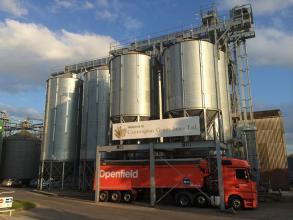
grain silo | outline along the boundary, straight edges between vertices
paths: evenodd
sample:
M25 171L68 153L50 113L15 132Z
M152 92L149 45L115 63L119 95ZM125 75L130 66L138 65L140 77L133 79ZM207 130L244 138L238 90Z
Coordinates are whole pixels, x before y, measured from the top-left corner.
M80 109L82 94L81 80L74 74L68 74L63 74L51 77L47 82L47 90L45 114L44 127L44 133L41 158L42 162L42 172L44 180L52 178L58 180L62 180L62 187L64 178L68 177L67 183L69 182L73 182L77 171L77 164L79 159L80 141Z
M39 161L40 161L41 142L38 138L31 133L27 131L23 130L23 131L7 137L4 140L2 155L3 160L1 166L1 178L4 179L13 178L21 180L28 180L36 178L38 174Z
M109 77L110 79L108 66L102 66L84 73L83 90L82 117L81 138L80 161L80 183L79 185L83 188L90 187L92 184L93 173L94 167L94 163L96 155L96 146L102 146L107 145L109 141L108 131L109 125L109 92L110 88Z
M200 116L201 131L202 137L204 140L214 139L214 130L217 129L216 123L220 107L218 102L216 76L215 70L214 45L209 42L201 40L188 40L172 45L165 50L163 55L164 65L163 83L164 111L165 116L175 117Z
M130 53L123 55L118 56L113 58L110 62L111 83L110 108L110 116L113 123L123 122L140 121L147 120L151 117L150 102L150 56L140 53L134 52L130 52Z

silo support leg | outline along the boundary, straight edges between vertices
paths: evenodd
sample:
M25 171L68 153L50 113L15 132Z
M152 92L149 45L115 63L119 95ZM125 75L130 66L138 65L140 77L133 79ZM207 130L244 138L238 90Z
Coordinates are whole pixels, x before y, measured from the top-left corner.
M96 157L95 170L95 176L94 174L95 182L94 180L95 184L95 202L98 203L99 203L100 189L100 167L101 157L101 153L97 147L96 153Z
M65 162L63 162L62 165L62 173L61 186L62 191L64 188L64 178L65 166Z
M39 184L38 182L39 186L39 188L42 192L43 188L43 184L44 178L43 180L44 166L44 161L42 161L41 166L39 178Z

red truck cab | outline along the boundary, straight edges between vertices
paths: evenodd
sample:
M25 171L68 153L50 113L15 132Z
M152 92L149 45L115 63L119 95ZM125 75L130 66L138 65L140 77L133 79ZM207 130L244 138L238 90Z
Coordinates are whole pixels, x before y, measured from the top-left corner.
M243 160L235 159L228 159L223 161L223 178L224 188L225 202L227 206L232 206L237 209L237 207L243 206L245 208L255 208L258 206L257 199L257 191L256 182L253 181L250 172L250 167L247 161Z

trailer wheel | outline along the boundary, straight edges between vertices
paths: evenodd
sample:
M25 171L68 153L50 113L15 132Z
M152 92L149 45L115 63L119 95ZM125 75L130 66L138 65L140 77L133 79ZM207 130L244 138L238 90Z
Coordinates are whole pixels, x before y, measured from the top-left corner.
M181 207L187 207L191 205L191 194L186 192L181 192L179 193L175 196L177 205Z
M119 203L121 200L121 192L119 191L113 191L111 194L111 201L117 203Z
M108 191L101 191L99 197L100 201L103 202L107 202L109 198L109 194Z
M233 196L229 198L229 207L233 207L233 209L238 210L242 209L243 207L243 203L242 199L238 196Z
M130 203L132 200L132 193L130 192L124 192L123 195L123 201L127 203Z
M202 194L197 194L195 197L195 205L199 207L206 207L208 205L208 201L206 197L207 196L205 196Z

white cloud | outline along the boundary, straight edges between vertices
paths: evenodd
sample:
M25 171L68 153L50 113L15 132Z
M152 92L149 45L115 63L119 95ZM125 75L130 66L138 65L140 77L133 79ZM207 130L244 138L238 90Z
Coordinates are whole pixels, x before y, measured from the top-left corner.
M137 29L141 28L142 27L142 23L137 19L130 16L125 16L124 21L124 25L128 30Z
M107 7L109 2L108 0L97 0L97 2L98 6L103 7Z
M89 33L79 34L69 32L65 30L58 32L53 32L44 26L31 23L23 23L13 20L6 19L5 22L0 22L0 90L11 91L24 91L44 83L49 73L57 70L56 67L62 70L64 65L98 57L103 57L108 55L109 49L109 44L114 41L111 37Z
M43 119L43 114L34 108L30 107L20 106L15 106L3 104L0 103L0 107L1 111L7 112L9 116L9 118L13 118L24 119L28 117L28 118L35 119Z
M84 9L93 9L95 7L93 3L89 1L86 1L83 6Z
M28 12L26 8L22 5L21 4L18 0L0 0L0 11L3 11L18 17L20 16L27 15Z
M230 9L235 6L244 4L251 3L253 8L253 12L257 15L262 15L267 13L270 14L283 10L292 6L293 6L293 0L223 0L225 1L220 1L220 7L226 9Z
M256 38L252 39L248 41L248 52L250 63L257 65L285 65L293 68L292 56L293 58L293 33L287 32L283 30L271 27L261 27L256 29Z
M97 19L99 20L101 19L109 22L113 22L117 24L119 24L123 26L128 30L132 30L141 28L143 25L141 21L134 17L130 15L125 13L126 9L125 8L129 7L128 3L122 1L116 0L99 0L97 1L99 8L98 6L99 10L97 12Z
M75 3L75 1L71 0L54 0L56 7L64 8L67 9L73 7L73 6Z
M95 6L92 1L85 0L87 1L81 0L54 0L54 2L52 5L52 12L57 12L63 9L68 10L79 10L84 9L86 10L95 8Z
M105 9L101 11L98 11L97 14L97 18L99 19L111 21L117 18L118 15L117 14L106 9Z

